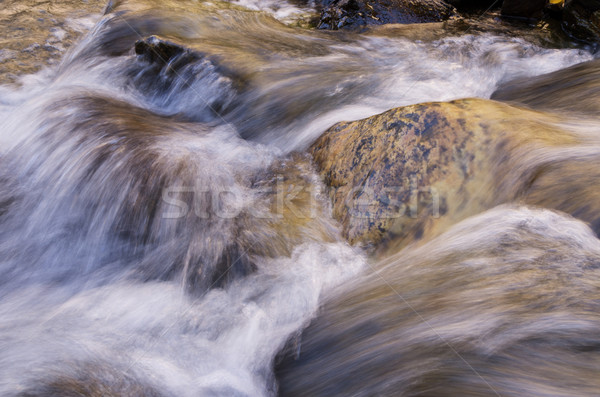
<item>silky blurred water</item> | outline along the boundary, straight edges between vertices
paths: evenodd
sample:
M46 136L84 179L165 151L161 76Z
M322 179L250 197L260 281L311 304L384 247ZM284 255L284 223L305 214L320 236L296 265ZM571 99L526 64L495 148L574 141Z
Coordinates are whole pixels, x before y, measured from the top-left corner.
M302 352L302 330L318 315L320 305L340 295L338 287L350 282L358 284L373 265L364 252L343 242L310 159L291 153L303 150L334 122L360 119L397 106L475 96L488 98L503 81L546 73L594 58L586 50L546 48L523 39L488 33L457 34L438 40L421 41L377 35L333 34L294 27L294 20L315 12L313 6L269 1L196 2L135 1L110 2L105 15L90 13L91 23L77 26L90 29L70 48L57 46L61 62L16 78L18 83L0 86L0 343L0 394L4 396L113 395L143 396L275 395L278 387L272 366L280 350ZM597 252L596 240L582 223L532 211L524 214L510 210L511 219L524 217L551 227L558 220L578 230L586 244L561 229L551 239L563 241L569 249ZM276 205L282 182L312 192L295 203L301 208L313 206L320 215L305 219ZM169 60L153 60L135 51L136 43L153 35L185 49ZM452 239L471 239L475 226L466 226L432 243L432 249L452 250ZM299 385L296 395L336 394L342 390ZM378 387L361 389L360 382L343 393L372 396ZM483 247L501 239L491 226ZM316 380L336 367L312 368ZM501 220L507 215L501 209L486 216ZM379 382L399 382L393 373ZM448 322L459 335L462 325ZM425 336L413 324L415 338ZM375 340L376 350L388 342ZM54 30L58 42L66 36ZM357 311L355 321L367 321ZM368 372L359 374L369 384ZM424 249L411 255L429 255Z

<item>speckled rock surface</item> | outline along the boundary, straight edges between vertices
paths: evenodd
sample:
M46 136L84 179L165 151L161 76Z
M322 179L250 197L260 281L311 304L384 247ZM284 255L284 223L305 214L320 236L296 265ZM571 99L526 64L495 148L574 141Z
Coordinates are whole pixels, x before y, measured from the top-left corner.
M107 2L103 0L87 0L83 1L63 0L58 1L36 0L5 0L0 3L0 28L2 32L0 39L0 84L15 82L20 75L33 73L45 66L57 63L69 47L80 37L91 28L100 17Z
M325 2L318 27L322 29L354 28L366 25L378 25L392 23L408 24L412 23L435 22L447 20L456 14L456 10L449 4L441 0L381 0L377 1L361 0L334 0Z
M593 208L587 203L600 201L600 194L593 188L600 179L600 151L597 139L565 131L561 126L562 120L552 115L528 110L482 99L467 99L446 103L429 103L399 108L360 121L339 123L323 134L310 149L324 182L328 186L334 217L342 223L344 236L352 243L370 244L386 242L398 246L439 234L451 225L465 218L500 204L515 201L562 210L592 224L597 234L600 229L600 203Z

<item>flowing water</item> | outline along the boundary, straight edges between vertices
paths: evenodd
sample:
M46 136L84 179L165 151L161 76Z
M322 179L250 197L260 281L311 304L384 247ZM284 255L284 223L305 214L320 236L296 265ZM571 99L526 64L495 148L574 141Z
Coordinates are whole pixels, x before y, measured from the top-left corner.
M103 11L90 2L85 13L67 2L61 11L82 36L77 41L55 30L53 54L62 60L35 73L16 77L20 64L35 67L17 51L3 52L12 76L0 90L0 396L132 396L277 395L355 395L399 394L464 395L562 395L565 389L549 381L559 378L582 395L597 391L591 381L598 373L598 302L600 243L585 224L552 211L503 206L458 226L420 248L409 248L380 263L343 241L318 176L304 150L335 121L360 119L402 105L467 97L489 98L500 83L554 71L595 57L585 48L560 48L508 34L455 30L423 39L375 31L363 34L323 32L297 27L314 13L314 3L294 4L264 0L221 2L131 0L110 2ZM531 367L532 360L544 360L549 368ZM15 1L0 4L14 12ZM531 368L527 379L516 375Z

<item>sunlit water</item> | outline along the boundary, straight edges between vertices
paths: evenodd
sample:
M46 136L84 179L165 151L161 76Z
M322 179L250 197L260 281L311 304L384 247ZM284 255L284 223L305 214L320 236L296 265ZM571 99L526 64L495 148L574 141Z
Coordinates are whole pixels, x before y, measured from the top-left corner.
M64 54L61 64L21 78L21 86L0 86L0 272L0 395L72 395L63 390L82 390L83 395L270 395L278 393L272 365L281 349L302 351L301 333L324 302L340 293L336 286L358 279L372 268L363 252L344 243L329 215L302 223L273 211L273 194L280 172L297 166L322 213L329 214L320 181L306 160L288 156L304 149L335 121L360 119L397 106L474 96L488 98L501 82L554 71L594 57L582 49L545 49L521 39L489 34L466 34L424 42L372 35L331 35L282 25L311 9L269 1L219 3L115 2L75 47ZM507 209L492 212L490 218L532 219L546 226L560 220L583 236L583 248L598 255L598 243L585 226L557 215ZM135 42L156 34L189 49L166 66L135 54ZM475 225L452 231L454 240L469 239ZM396 377L392 374L380 382L414 381L410 376ZM337 392L300 385L308 393ZM441 251L456 242L440 240ZM486 244L498 240L492 229ZM570 232L557 230L556 240ZM413 323L414 333L426 339ZM449 328L443 338L453 339ZM344 392L358 392L360 385Z

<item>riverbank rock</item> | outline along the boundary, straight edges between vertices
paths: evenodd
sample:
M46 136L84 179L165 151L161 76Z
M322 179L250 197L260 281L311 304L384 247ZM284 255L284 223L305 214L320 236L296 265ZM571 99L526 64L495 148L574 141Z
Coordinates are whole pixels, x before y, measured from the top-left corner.
M517 0L503 0L501 14L506 17L512 17L530 19L543 19L551 25L553 30L561 30L559 26L562 25L562 30L571 37L590 44L596 45L600 39L600 0L577 0L557 1L550 3L545 0L529 0L525 1Z
M505 84L492 94L492 99L523 104L534 109L548 111L568 111L582 114L597 115L600 111L600 60L593 60L551 73L532 78L523 78L512 81Z
M592 224L596 233L600 232L600 195L594 187L600 180L600 150L597 139L588 135L580 137L560 127L562 120L554 116L481 99L465 99L447 103L429 103L398 108L360 121L339 123L323 134L310 149L322 177L328 187L333 207L333 216L342 223L344 236L352 243L372 244L387 241L397 248L418 239L436 235L458 221L502 203L517 201L562 210Z
M404 24L445 21L456 14L456 10L449 4L441 0L383 0L379 1L359 0L334 0L325 2L318 27L322 29L338 29L346 27L354 28L366 25L396 23Z
M566 3L563 12L563 28L571 35L576 38L590 43L597 44L600 39L600 0L571 0Z

